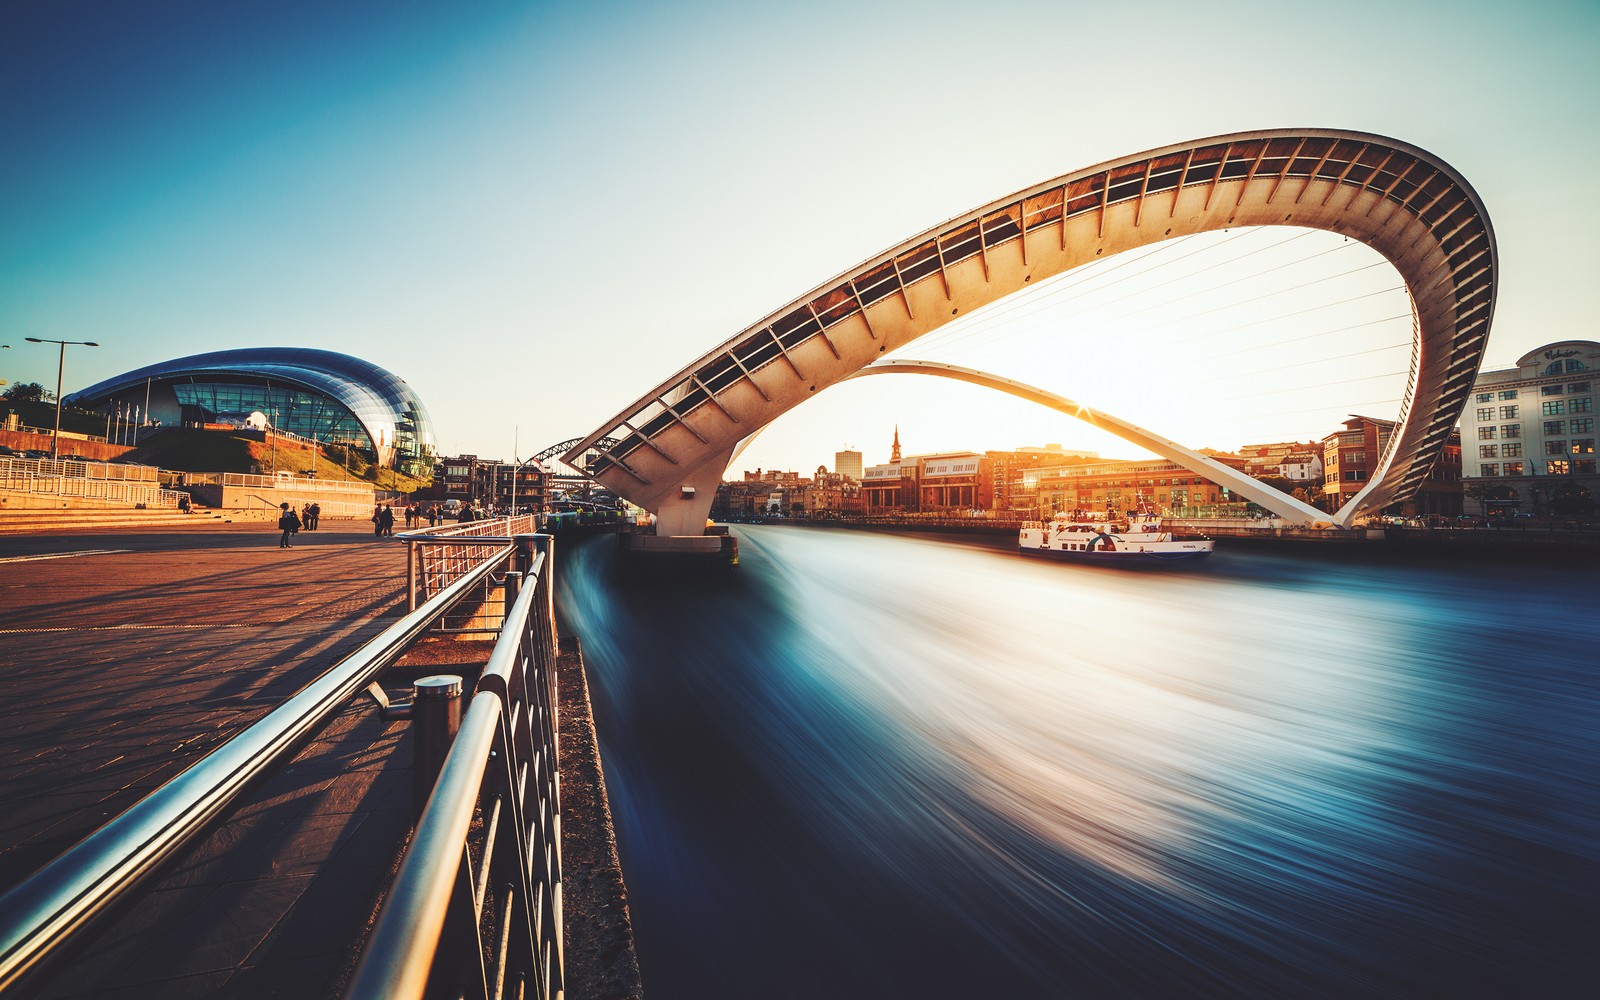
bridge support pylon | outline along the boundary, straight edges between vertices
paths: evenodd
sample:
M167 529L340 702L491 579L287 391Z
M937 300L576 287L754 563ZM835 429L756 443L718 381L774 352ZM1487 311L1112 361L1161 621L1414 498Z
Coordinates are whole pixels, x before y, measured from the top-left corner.
M737 542L726 534L726 530L715 531L709 520L709 513L722 477L737 449L729 448L716 454L688 474L681 477L677 489L661 496L654 511L654 533L636 530L623 534L622 545L624 555L643 557L654 563L667 564L674 568L680 564L737 565Z

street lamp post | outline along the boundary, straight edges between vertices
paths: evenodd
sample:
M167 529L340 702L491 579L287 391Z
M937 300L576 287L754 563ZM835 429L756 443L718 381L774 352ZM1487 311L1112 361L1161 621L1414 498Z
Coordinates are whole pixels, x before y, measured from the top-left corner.
M77 342L45 338L25 337L26 341L36 343L55 343L60 345L58 364L58 379L56 395L56 417L54 434L52 440L52 460L59 460L59 440L62 404L62 384L64 369L65 346L80 346L99 347L97 342Z

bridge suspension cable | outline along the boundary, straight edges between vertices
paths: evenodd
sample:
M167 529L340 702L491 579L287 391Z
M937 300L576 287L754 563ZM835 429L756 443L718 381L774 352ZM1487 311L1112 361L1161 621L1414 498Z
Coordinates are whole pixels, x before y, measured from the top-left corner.
M1390 298L1405 298L1404 283L1365 287L1390 264L1380 256L1334 265L1354 251L1371 251L1361 243L1306 228L1285 236L1260 228L1172 240L1144 253L1128 254L1129 264L1119 269L1120 259L1096 262L973 314L922 339L917 352L944 361L1007 367L1022 353L1057 350L1083 341L1138 345L1142 351L1184 351L1192 345L1203 348L1206 364L1248 354L1255 364L1227 373L1173 371L1174 384L1161 384L1159 372L1141 374L1142 383L1170 400L1189 397L1209 410L1208 423L1248 431L1250 420L1227 405L1242 400L1306 393L1328 399L1328 405L1303 410L1343 420L1353 403L1332 397L1327 390L1404 378L1405 372L1377 371L1361 359L1410 346L1411 304L1376 317L1361 315ZM1271 375L1279 385L1265 392L1219 394L1201 387L1235 385ZM1141 401L1132 398L1112 404L1133 416L1141 413ZM1249 346L1215 352L1213 344L1249 341ZM1317 424L1294 437L1319 436L1330 428ZM1301 408L1266 414L1295 421ZM1310 371L1325 378L1298 380L1290 373ZM1279 302L1285 305L1261 316L1261 307ZM1401 400L1383 401L1385 417ZM1172 418L1146 414L1145 418L1163 424ZM1281 329L1287 336L1256 335ZM1395 341L1382 337L1393 329Z

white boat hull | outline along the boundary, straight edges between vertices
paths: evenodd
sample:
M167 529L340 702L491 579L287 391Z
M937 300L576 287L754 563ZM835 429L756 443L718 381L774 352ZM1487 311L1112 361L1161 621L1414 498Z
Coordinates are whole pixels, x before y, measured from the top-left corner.
M1085 563L1138 565L1150 563L1194 560L1210 556L1215 543L1209 538L1176 538L1171 533L1159 530L1159 524L1152 519L1138 519L1126 530L1105 522L1076 522L1060 519L1053 521L1026 525L1019 534L1018 548L1022 554Z

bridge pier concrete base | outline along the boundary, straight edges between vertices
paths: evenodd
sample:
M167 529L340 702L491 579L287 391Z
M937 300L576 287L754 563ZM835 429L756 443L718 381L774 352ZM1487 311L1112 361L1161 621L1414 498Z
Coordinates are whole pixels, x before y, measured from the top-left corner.
M733 453L731 449L720 453L685 476L669 491L659 492L652 511L655 519L653 533L626 532L621 541L621 552L637 568L678 570L697 566L722 567L737 565L737 544L724 530L712 529L708 516L716 491Z
M661 496L653 512L656 517L656 536L661 537L702 536L706 534L709 511L733 452L729 450L716 455L679 481L679 485L670 492Z

